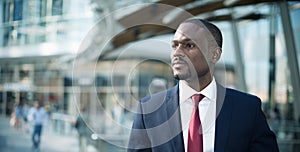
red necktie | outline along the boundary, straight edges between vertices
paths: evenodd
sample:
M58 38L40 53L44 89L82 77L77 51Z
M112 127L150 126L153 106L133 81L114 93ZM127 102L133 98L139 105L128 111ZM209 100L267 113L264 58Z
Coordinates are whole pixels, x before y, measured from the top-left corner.
M200 101L204 98L204 95L200 94L196 94L192 96L192 99L194 103L194 108L190 122L189 126L188 135L188 152L203 152L203 140L202 127L201 122L199 116L199 112L198 105Z

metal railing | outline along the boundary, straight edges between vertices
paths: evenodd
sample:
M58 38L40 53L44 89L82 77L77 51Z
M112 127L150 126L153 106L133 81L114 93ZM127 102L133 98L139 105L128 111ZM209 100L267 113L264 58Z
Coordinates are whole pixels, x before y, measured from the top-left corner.
M280 151L283 152L299 152L300 150L300 123L296 121L281 120L277 120L270 123L271 128L274 132L276 134L279 147Z

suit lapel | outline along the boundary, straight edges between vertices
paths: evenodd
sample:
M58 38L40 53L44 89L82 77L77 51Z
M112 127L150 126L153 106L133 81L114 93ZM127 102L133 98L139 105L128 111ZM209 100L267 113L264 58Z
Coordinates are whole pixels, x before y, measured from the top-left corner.
M226 89L218 84L217 87L217 101L216 114L217 118L216 122L215 139L215 152L220 152L224 151L226 147L226 143L228 140L229 129L230 127L231 122L232 106L233 106L231 101L228 100L227 95L228 97L228 92L226 92Z
M178 90L178 85L175 85L177 86L173 88L167 92L166 101L165 100L166 105L167 113L168 118L172 117L174 114L174 112L179 111L179 100L178 93L179 95ZM180 116L179 114L178 116Z
M173 140L170 141L170 143L173 149L172 150L172 151L176 151L181 152L179 151L184 151L184 146L181 124L180 115L179 102L179 98L178 85L176 85L176 86L167 92L166 101L166 108L168 119L169 127L172 134L175 135L175 139L174 137Z

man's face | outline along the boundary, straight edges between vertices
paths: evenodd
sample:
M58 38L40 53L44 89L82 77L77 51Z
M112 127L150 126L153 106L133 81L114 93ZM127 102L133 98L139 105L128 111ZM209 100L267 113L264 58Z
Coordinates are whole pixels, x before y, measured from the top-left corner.
M197 79L201 77L207 76L210 72L209 66L210 60L209 44L207 39L208 31L204 28L196 24L192 23L184 23L180 25L175 34L172 42L172 46L173 50L171 54L171 58L173 73L176 78L182 80Z

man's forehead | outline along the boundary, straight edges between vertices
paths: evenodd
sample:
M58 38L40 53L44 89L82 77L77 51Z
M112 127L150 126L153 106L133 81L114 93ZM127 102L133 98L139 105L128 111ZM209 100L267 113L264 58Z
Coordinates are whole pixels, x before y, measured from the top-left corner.
M183 38L184 37L188 39L195 40L199 39L199 35L204 33L207 30L201 26L197 24L189 22L187 22L180 24L180 25L177 29L175 33L174 38L175 39Z
M192 41L192 39L191 39L180 32L176 32L174 36L173 41L178 41L183 42Z

